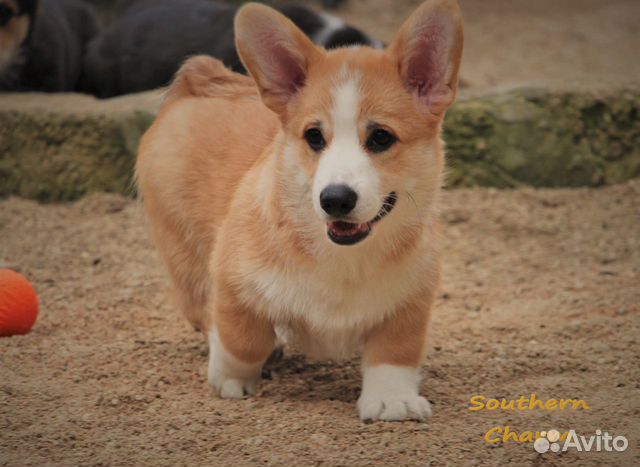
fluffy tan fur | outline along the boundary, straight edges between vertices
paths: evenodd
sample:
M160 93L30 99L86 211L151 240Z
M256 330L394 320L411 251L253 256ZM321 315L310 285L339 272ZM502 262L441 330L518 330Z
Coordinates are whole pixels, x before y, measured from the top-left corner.
M437 205L445 163L439 128L445 111L455 97L462 43L460 15L454 0L428 0L415 12L386 51L357 47L327 51L315 47L290 21L267 7L251 4L242 8L236 21L237 48L252 78L232 73L211 57L195 57L186 62L169 91L158 118L143 139L137 163L137 179L156 244L171 276L179 305L192 325L206 333L215 325L224 349L241 362L262 363L273 349L280 328L302 348L323 356L362 348L365 366L393 365L418 367L424 357L429 316L440 275L440 234ZM325 222L313 211L310 187L321 157L310 149L302 135L313 122L321 121L328 144L332 141L331 111L336 105L331 91L348 79L357 79L360 97L357 135L366 140L369 122L376 121L393 131L399 141L387 153L370 157L386 193L396 189L399 197L394 211L375 226L374 233L361 244L345 247L332 244L326 237ZM261 45L275 38L291 59L284 71L302 74L305 80L284 88ZM434 83L423 83L412 67L422 66L415 50L431 39L445 52L434 55L426 65L442 71ZM438 23L443 16L446 20L433 36L420 36L429 20Z

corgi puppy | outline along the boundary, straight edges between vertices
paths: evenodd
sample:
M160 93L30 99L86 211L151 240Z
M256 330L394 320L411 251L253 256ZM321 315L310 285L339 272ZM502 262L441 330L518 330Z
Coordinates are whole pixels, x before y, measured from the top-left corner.
M143 138L137 163L137 181L156 244L169 271L179 305L191 323L206 334L210 348L208 380L222 398L240 398L255 393L263 363L281 340L312 356L336 358L361 349L363 384L357 406L362 420L422 420L431 413L428 401L419 395L420 370L426 351L427 329L440 274L440 225L437 206L443 178L444 156L440 135L443 116L455 99L463 39L461 14L455 0L427 0L410 16L386 50L357 46L327 51L314 45L289 19L269 7L253 3L242 7L235 18L236 48L251 78L229 72L221 63L209 57L193 57L180 69L155 122Z

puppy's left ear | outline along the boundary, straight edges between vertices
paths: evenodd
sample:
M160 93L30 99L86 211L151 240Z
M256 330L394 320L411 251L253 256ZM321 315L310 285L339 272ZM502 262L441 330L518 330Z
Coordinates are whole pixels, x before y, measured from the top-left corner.
M305 84L310 63L323 54L292 21L272 8L256 3L249 3L241 8L236 15L235 26L236 47L243 63L257 84L263 101L269 108L283 117L286 113L287 105Z
M456 98L459 69L463 45L463 30L461 13L456 0L427 0L415 11L403 25L388 50L397 61L401 78L409 91L416 96L431 114L441 117Z

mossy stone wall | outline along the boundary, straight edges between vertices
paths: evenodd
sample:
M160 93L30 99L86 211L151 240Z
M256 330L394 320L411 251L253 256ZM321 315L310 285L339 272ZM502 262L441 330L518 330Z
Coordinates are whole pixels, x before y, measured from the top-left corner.
M449 184L455 186L481 185L503 187L522 185L543 186L593 186L620 182L640 175L640 92L629 89L611 93L581 92L553 92L536 89L521 89L462 100L448 113L445 124L444 138L447 143L450 166Z
M528 185L540 187L595 186L619 182L640 176L640 91L628 90L607 93L585 92L562 92L537 89L517 89L508 91L463 98L448 112L444 126L449 168L448 186L492 186L501 188ZM93 190L133 194L132 175L136 151L141 136L153 120L159 104L158 95L135 96L102 102L85 96L21 95L0 95L0 196L15 195L45 201L73 200Z

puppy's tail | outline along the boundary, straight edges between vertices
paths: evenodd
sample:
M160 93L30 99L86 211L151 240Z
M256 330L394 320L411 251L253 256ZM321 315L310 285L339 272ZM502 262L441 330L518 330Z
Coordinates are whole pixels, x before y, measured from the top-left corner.
M165 102L185 97L224 98L233 98L251 96L257 96L257 91L254 81L249 77L233 72L226 68L221 61L207 55L199 55L187 59L177 73L172 83L165 94Z

